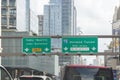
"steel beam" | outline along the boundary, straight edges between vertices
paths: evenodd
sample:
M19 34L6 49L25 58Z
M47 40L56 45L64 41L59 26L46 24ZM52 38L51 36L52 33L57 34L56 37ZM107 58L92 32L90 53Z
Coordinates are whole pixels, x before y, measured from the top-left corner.
M19 53L0 53L0 56L50 56L54 55L63 56L78 56L76 55L81 56L81 55L84 56L101 56L110 55L115 56L120 54L120 52L114 52L116 53L109 52L105 52L91 53L83 53L85 54L81 53L83 54L79 53L75 54L77 53L70 53L64 54L66 53L54 52L56 53L52 53L48 54L49 53L45 54L41 54L43 53L37 54L39 53L35 54L30 53L32 54Z

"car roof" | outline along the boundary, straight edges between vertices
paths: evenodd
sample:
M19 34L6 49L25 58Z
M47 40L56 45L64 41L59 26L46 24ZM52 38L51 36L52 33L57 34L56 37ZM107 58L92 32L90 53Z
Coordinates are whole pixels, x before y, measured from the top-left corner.
M35 77L46 78L50 76L40 75L23 75L19 77Z
M88 65L79 65L71 64L73 65L68 65L65 67L75 67L88 68L109 68L104 66L100 66Z

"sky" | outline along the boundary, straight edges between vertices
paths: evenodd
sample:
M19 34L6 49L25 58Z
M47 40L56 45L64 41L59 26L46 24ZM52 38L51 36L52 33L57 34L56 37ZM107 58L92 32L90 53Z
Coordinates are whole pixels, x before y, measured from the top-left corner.
M111 35L112 33L112 20L115 8L115 7L120 5L120 0L74 0L76 9L77 11L77 27L81 27L80 28L84 35ZM34 6L34 12L35 10L37 14L43 14L43 6L44 4L48 4L48 1L50 0L32 0L32 4L30 5ZM99 51L104 51L102 50L107 49L107 45L110 43L111 39L107 39L103 40L104 39L100 40L98 46L99 44L98 48L99 46ZM94 57L89 57L92 58L88 60L93 60L91 59ZM88 61L90 62L92 61Z
M76 9L77 9L77 27L80 27L82 31L85 35L89 34L90 35L96 35L96 34L100 35L104 35L111 34L112 32L112 27L111 22L112 24L112 19L115 7L116 6L120 5L119 4L119 0L74 0ZM43 5L48 4L49 0L31 0L32 5L31 3L31 5L34 6L34 11L38 13L36 14L43 14Z
M78 26L80 26L82 29L84 34L93 34L104 35L111 34L112 28L111 26L112 20L113 15L115 6L119 4L119 0L75 0L75 5L77 9L77 16L78 14L77 18Z

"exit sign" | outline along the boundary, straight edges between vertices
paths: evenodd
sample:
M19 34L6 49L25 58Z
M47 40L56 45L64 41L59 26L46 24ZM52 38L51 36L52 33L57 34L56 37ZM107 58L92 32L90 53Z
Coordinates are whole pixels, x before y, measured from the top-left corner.
M67 54L71 53L75 53L75 54L79 53L83 54L88 53L97 53L98 51L98 38L96 37L63 37L62 40L62 52L65 53L69 53Z
M30 37L28 38L23 38L22 41L22 52L30 54L35 53L50 53L51 51L51 39L49 38L43 38L33 37L35 38Z

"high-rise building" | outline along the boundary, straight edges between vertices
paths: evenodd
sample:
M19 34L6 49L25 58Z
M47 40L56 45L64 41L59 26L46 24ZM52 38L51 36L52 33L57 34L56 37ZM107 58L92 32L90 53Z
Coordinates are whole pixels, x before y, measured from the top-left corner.
M52 36L59 35L63 36L61 35L74 35L76 32L76 9L74 5L74 0L50 0L49 4L44 6L44 20L43 31L43 35ZM72 59L76 57L68 56L59 56L59 64L60 66L68 64L72 64L73 62L73 64L77 61L72 61L77 59ZM61 47L61 43L62 42L58 42L61 41L61 39L58 41L58 39L52 39L52 48L56 48L56 47L61 49L62 45Z
M2 11L1 9L2 15L2 29L17 29L17 27L22 26L18 29L23 29L24 30L25 29L26 31L26 26L25 28L26 25L26 20L27 22L26 18L27 20L26 14L29 14L29 12L27 12L29 9L28 4L29 6L29 0L26 2L26 0L22 0L20 3L19 0L15 1L17 0L2 0ZM22 19L21 17L22 15Z
M2 57L2 65L4 65L6 67L16 68L20 69L25 68L30 70L31 69L35 69L39 71L44 71L42 70L40 65L43 64L39 61L41 60L40 56L37 57L33 56L8 56L10 57L6 56L4 57ZM2 31L2 36L8 36L12 37L15 36L13 37L18 36L15 38L10 38L2 39L2 46L3 50L2 52L6 54L10 54L13 53L17 54L18 53L22 53L22 38L16 38L18 37L22 37L20 36L24 37L29 36L29 32L25 32L27 31L23 32L9 31ZM43 66L46 67L47 67L47 65ZM43 60L47 61L46 59ZM53 65L52 63L51 65ZM14 74L13 72L12 74ZM47 70L46 71L47 73ZM23 72L24 74L24 71Z
M112 21L112 35L120 35L120 6L119 7L115 7L115 11L113 16L113 21ZM111 44L110 44L110 48L111 48L112 52L120 52L120 44L119 43L120 42L120 39L119 38L112 38ZM120 56L109 56L109 58L108 58L108 63L109 61L112 62L110 65L112 65L113 69L115 69L116 68L117 69L118 66L120 68L119 64L120 65L120 60L119 59ZM112 58L114 58L112 59ZM113 65L115 65L113 66ZM117 57L118 57L118 58ZM115 59L114 59L115 58ZM107 63L106 63L107 64ZM113 63L114 63L114 64ZM119 71L119 70L118 70Z
M0 54L2 52L1 43L1 38L0 41ZM1 15L1 3L0 5L0 17ZM0 27L0 37L1 35L1 25ZM0 26L1 24L1 17L0 19ZM0 58L0 65L1 63L1 56ZM1 0L0 0L0 4L1 2Z
M2 0L2 2L1 7L2 5L1 10L1 17L2 15L1 21L2 25L2 29L16 29L16 17L17 19L16 14L16 0Z
M77 13L76 9L74 5L74 0L50 0L49 5L45 5L44 8L44 17L45 15L44 19L44 23L43 34L46 35L75 35L76 33L76 25L77 27L76 22L76 18L77 14L75 13Z
M30 4L31 0L2 0L2 17L6 19L2 19L3 32L2 33L3 36L29 36L29 32L34 34L39 34L38 31L40 29L41 31L42 29L42 27L38 29L38 17L33 11ZM58 56L54 56L50 57L47 56L43 57L40 56L36 58L37 57L32 56L22 57L16 56L18 57L13 56L11 57L2 57L2 64L6 66L7 67L17 67L21 68L23 67L35 69L56 75L58 75L59 70L58 61ZM6 53L16 53L21 52L21 45L22 47L21 39L6 39L2 41L3 52ZM12 22L15 24L11 26L10 23L10 17L12 17ZM41 16L40 22L41 22L43 21L43 16ZM54 26L60 25L53 23L55 24ZM41 23L40 23L41 25L41 27L43 25ZM11 12L10 14L9 12L11 10ZM54 15L53 19L55 17ZM10 9L15 9L13 10ZM11 14L13 15L10 15ZM12 43L9 43L10 42Z
M30 33L37 34L38 34L38 18L36 14L31 10L33 9L30 9L30 0L0 0L1 2L0 10L1 14L0 15L1 15L1 19L0 19L2 30L2 35L0 30L0 35L5 36L11 36L9 37L16 36L30 36ZM25 57L14 56L10 57L2 57L2 64L7 67L25 67L39 70L40 66L39 65L39 61L37 64L37 62L39 59L35 57L31 56L33 57L27 57L29 56ZM22 45L21 47L22 42L20 38L18 39L19 38L14 39L16 38L12 39L7 39L3 40L2 38L2 48L3 48L2 52L7 54L12 53L16 53L21 52L21 49ZM33 36L32 34L31 36ZM33 61L34 59L34 63Z
M76 19L77 13L76 9L74 5L74 0L61 0L61 21L62 33L63 37L65 35L76 35L76 25L77 27L76 23ZM77 62L72 60L76 60L73 58L77 58L79 57L69 56L60 56L59 58L59 62L60 66L65 65L65 63L70 64L77 64L74 62Z
M50 0L50 3L49 4L44 6L44 20L43 24L44 22L43 27L43 36L48 36L61 35L62 34L61 29L61 10L60 3L58 3L56 2L61 0ZM48 61L49 63L50 64L42 62L40 62L48 65L46 66L50 68L48 70L49 72L50 73L54 72L55 75L57 75L59 74L59 57L57 56L53 56L49 57L51 59ZM54 48L60 48L61 45L59 44L61 43L57 42L61 40L57 39L52 39L51 42L51 47ZM44 67L41 69L45 70L47 69L43 66L45 65L40 65ZM48 57L44 57L44 59L48 59ZM53 53L55 50L52 50ZM52 64L54 65L51 65Z
M60 3L57 3L56 1L60 1L58 0L51 0L49 5L45 5L44 8L44 22L43 35L47 36L45 35L50 36L57 35L61 35L62 33L61 28L62 30L61 25L61 8ZM54 4L54 1L56 2Z
M120 5L118 8L116 6L115 11L113 18L112 27L112 35L120 35ZM119 43L120 39L119 38L115 38L115 40L113 37L113 42L111 42L115 45L113 47L112 45L112 50L115 52L120 52L120 47Z
M38 15L38 19L39 23L38 21L39 29L39 35L42 36L43 34L43 22L44 16L42 15Z
M73 30L71 29L73 31L73 35L77 35L77 11L75 6L74 6L73 19Z
M38 34L37 27L38 29L38 25L39 24L34 23L36 22L38 23L38 19L37 16L35 16L30 8L30 0L2 0L1 3L2 3L1 6L1 20L2 30L10 29L10 30L25 31L31 31L36 33L37 34ZM35 29L37 30L34 30Z
M75 14L76 14L74 3L74 0L61 0L61 6L62 10L61 14L62 18L62 35L74 35L74 31L75 27L74 29L75 25L74 23L77 23L73 21L75 21L75 16L76 18Z
M61 0L61 22L62 26L61 24L62 28L62 35L76 35L76 15L77 17L76 13L76 9L74 5L74 0ZM75 58L78 60L80 60L76 58L78 58L80 57L68 56L60 56L59 58L59 62L60 66L62 66L66 64L64 63L71 64L77 64L74 62L77 62L72 60L76 60L73 58Z
M120 5L117 7L115 7L115 11L113 16L112 29L112 35L119 35L120 37ZM107 61L111 62L110 65L110 67L111 65L113 69L117 69L118 73L117 71L117 74L120 74L120 55L118 56L114 56L114 57L112 56L110 57L114 59L110 59ZM120 52L120 38L113 38L111 44L111 46L110 46L113 52Z

